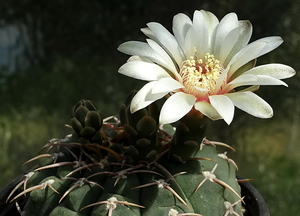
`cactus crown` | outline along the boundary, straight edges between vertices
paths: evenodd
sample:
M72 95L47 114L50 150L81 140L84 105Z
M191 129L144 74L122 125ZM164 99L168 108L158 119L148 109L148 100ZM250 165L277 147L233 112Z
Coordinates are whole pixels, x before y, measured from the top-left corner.
M25 175L18 187L19 193L14 197L12 192L6 201L26 200L22 210L24 215L141 215L145 216L156 215L224 215L229 209L228 205L235 203L231 209L241 215L241 206L242 200L238 183L235 177L236 165L227 158L225 154L217 154L216 145L226 145L221 143L211 142L204 138L204 134L207 121L205 117L192 112L174 126L168 125L163 126L158 124L159 112L159 107L156 102L134 113L130 112L129 108L130 102L135 93L131 93L122 106L118 118L115 116L103 119L98 109L89 100L81 100L73 107L71 119L72 134L63 139L54 139L42 147L40 155L24 163L39 160L39 166L32 171ZM24 188L20 189L23 184Z

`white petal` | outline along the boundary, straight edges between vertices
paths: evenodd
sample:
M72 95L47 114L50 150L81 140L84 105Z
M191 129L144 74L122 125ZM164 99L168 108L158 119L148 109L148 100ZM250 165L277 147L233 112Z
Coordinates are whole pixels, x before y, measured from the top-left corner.
M256 117L263 118L269 118L273 116L273 111L271 106L261 98L252 92L237 92L235 93L231 93L226 95L233 103L236 107Z
M221 48L220 53L219 59L221 62L225 62L226 59L233 48L239 37L239 33L240 29L238 28L236 28L231 31L230 31L224 40L224 41Z
M199 11L195 11L194 13L193 20L193 24L192 29L193 27L192 35L192 39L194 42L194 47L196 47L197 54L198 58L200 58L204 57L207 52L209 52L209 40L208 36L209 32L207 24L205 21L203 14Z
M148 44L143 42L134 41L130 41L122 44L118 47L118 50L126 54L133 55L143 56L151 60L152 61L157 63L169 69L170 70L176 70L176 69L170 57L165 52L163 53L169 57L169 58L164 57L166 56L162 56L163 54L156 50L154 50L152 46ZM153 43L155 43L154 40Z
M167 99L163 106L161 110L160 117L160 123L163 124L172 123L180 119L189 112L192 108L196 100L197 99L193 96L182 92L179 92L174 94L169 98Z
M153 85L154 87L157 82L158 81L153 81L144 85L136 94L133 98L131 102L130 110L132 113L141 109L149 105L153 102L163 97L166 93L162 93L154 94L150 93L152 92Z
M160 42L158 40L150 28L146 27L147 28L141 28L141 31L148 37L153 40L157 42Z
M281 64L265 64L267 65L263 65L255 67L251 69L244 73L245 74L263 75L267 75L278 79L283 79L291 77L295 75L295 70L289 66Z
M240 86L251 85L282 85L287 87L287 84L284 82L278 79L265 75L259 75L247 74L243 74L235 79L231 82L225 87L224 92L228 92L231 90Z
M196 86L193 87L196 89L201 93L206 93L210 90L208 89L206 89Z
M243 21L239 21L240 35L240 36L236 45L237 45L241 48L245 47L249 42L252 35L253 29L251 22L247 20L241 20Z
M217 111L228 125L232 122L234 114L234 105L233 103L227 96L223 95L211 95L213 96L209 96L209 99L211 104Z
M167 93L177 89L184 88L185 88L181 83L177 81L170 77L166 77L168 78L163 78L159 80L158 81L154 87L153 85L152 93L160 93L164 92Z
M201 12L204 18L204 22L207 23L208 39L208 53L213 53L213 45L215 41L213 35L214 35L216 31L215 31L219 23L219 21L217 17L212 13L207 11L202 10L199 12Z
M171 58L165 51L161 46L154 41L150 39L147 39L147 41L149 45L164 61L164 62L163 66L170 70L175 76L178 76L177 69L173 62ZM158 61L157 63L159 63Z
M221 90L221 86L229 80L227 80L227 76L229 69L230 68L225 68L225 69L221 74L217 80L214 90L212 93L212 94L216 94Z
M206 116L213 120L215 120L222 119L222 118L218 112L216 110L210 103L203 101L198 101L200 102L196 102L194 108L195 106L195 109L199 111Z
M159 41L160 42L159 44L165 48L169 55L173 57L177 64L180 65L184 60L184 56L180 47L174 36L164 27L160 24L158 23L152 22L147 24L150 29L154 34Z
M117 48L119 51L129 55L135 55L148 56L152 56L157 54L152 50L148 44L144 42L134 41L129 41L124 43L123 43Z
M197 52L195 41L195 37L194 37L196 33L195 32L194 28L190 28L187 33L185 39L184 46L183 50L184 48L184 52L187 60L188 59L191 57L194 57L196 50ZM200 59L203 56L199 56Z
M233 76L231 75L240 67L248 62L265 54L271 51L276 48L282 43L282 39L279 37L274 37L269 37L260 39L256 41L255 41L248 45L234 56L229 63L230 67L230 69L229 76Z
M223 62L223 66L226 67L227 67L228 62L232 59L232 57L249 43L252 33L252 24L248 21L240 21L238 22L239 28L239 37L237 41L235 42L234 46L230 52L227 56L226 60Z
M227 92L228 92L233 89L239 86L250 85L256 85L252 83L259 81L258 80L258 77L256 75L248 74L246 75L242 75L238 76L238 77L227 84L224 90Z
M196 96L197 94L197 98L202 99L207 99L209 90L208 89L195 86L193 87L197 90L195 94Z
M276 78L265 75L257 75L258 79L259 80L254 82L250 85L282 85L288 87L288 85L284 82Z
M220 59L220 54L221 48L224 43L224 41L228 34L234 29L238 27L238 19L236 14L234 13L230 13L225 16L224 16L217 27L216 31L216 35L213 54L215 55L216 59Z
M252 85L254 86L250 86L246 88L239 91L240 92L245 92L249 91L253 92L258 91L260 86L258 85Z
M231 60L228 65L228 67L230 66L229 76L231 77L237 69L253 59L257 58L258 57L260 52L266 45L266 43L264 42L253 42L245 47L245 48L239 51Z
M152 62L149 58L142 56L140 56L134 55L130 57L127 61L127 62L136 61L140 61L149 63L153 64L153 60Z
M161 67L155 64L147 62L139 61L131 61L126 63L119 68L119 73L123 74L127 76L142 80L150 81L157 80L161 78L170 77L170 75Z
M173 32L175 37L182 49L184 48L184 43L187 32L190 27L191 27L192 23L191 19L186 15L182 13L178 13L180 14L175 15L173 19Z
M245 73L247 71L255 67L257 60L258 59L254 59L250 61L239 68L233 73L231 77L227 77L228 80L230 81Z
M230 78L235 71L233 71L231 67L227 66L229 59L231 65L236 60L236 56L234 60L232 58L237 51L238 51L247 44L251 36L252 32L252 27L250 22L245 22L247 21L241 22L240 20L237 24L237 25L240 29L240 35L237 41L236 40L236 44L228 55L223 65L226 68L218 79L215 89L213 93L215 94L220 91L219 90L221 86L224 82L225 81ZM235 18L236 14L232 14L229 18L230 18L234 21L231 22L235 24L232 27L236 25ZM224 52L222 58L222 59L226 57L225 55L225 51L222 52ZM217 38L217 36L216 35L216 40L221 40ZM232 32L233 35L236 32ZM229 48L230 47L226 48L229 49Z
M261 56L275 49L283 43L283 39L281 37L277 36L269 36L271 37L267 37L256 40L259 42L266 42L267 44L264 48L259 54L261 54L258 56Z
M218 26L219 22L218 18L212 13L208 11L202 10L199 11L202 13L202 14L204 18L206 23L207 23L209 30L209 36L212 36L214 31L215 31L216 27Z

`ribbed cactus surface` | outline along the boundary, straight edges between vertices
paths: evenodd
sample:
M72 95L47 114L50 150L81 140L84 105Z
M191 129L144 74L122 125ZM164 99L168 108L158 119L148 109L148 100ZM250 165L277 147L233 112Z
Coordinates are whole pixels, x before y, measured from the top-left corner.
M175 126L158 124L159 106L155 103L143 109L131 114L128 108L132 95L130 95L120 110L119 117L114 117L103 119L98 110L90 101L82 100L72 108L71 126L73 130L72 134L63 139L54 139L44 146L38 156L26 162L38 162L38 166L34 167L32 171L25 175L23 179L17 187L18 195L8 197L8 202L17 200L25 199L26 203L21 207L22 215L51 216L63 215L70 216L100 216L104 215L121 216L167 216L200 215L209 216L242 215L242 200L238 183L236 179L236 166L234 162L218 152L216 147L219 143L211 142L204 138L206 119L191 113L179 121Z

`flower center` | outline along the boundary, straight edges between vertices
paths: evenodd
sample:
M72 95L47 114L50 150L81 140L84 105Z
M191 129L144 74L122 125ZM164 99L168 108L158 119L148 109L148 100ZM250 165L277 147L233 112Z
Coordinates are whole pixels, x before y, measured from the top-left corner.
M206 92L208 94L213 91L217 80L224 69L220 61L214 58L214 55L207 53L203 59L196 59L192 57L188 60L184 61L182 65L179 73L182 78L182 83L187 88L182 91L191 94L197 97L199 95L203 95L203 92Z

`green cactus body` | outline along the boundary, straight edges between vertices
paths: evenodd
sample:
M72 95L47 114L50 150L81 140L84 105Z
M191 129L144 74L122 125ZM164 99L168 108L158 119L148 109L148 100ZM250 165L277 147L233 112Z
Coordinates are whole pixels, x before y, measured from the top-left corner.
M16 200L25 199L25 204L22 209L24 215L52 216L56 215L79 216L89 215L96 216L103 215L122 216L126 215L135 216L173 216L187 213L191 215L222 216L229 211L224 202L235 203L233 209L237 214L242 215L242 209L239 186L236 177L236 169L235 164L217 152L215 145L204 139L204 135L206 120L200 117L199 124L194 124L189 118L185 118L177 124L175 134L171 136L158 125L158 118L159 108L155 103L133 114L129 112L127 102L122 107L120 113L120 122L104 122L99 112L91 102L82 100L73 108L71 124L74 133L70 137L47 144L43 149L48 148L48 152L32 160L39 159L39 167L33 171L33 174L26 183L27 190L21 190ZM130 101L132 95L126 100ZM192 114L192 119L196 118Z

